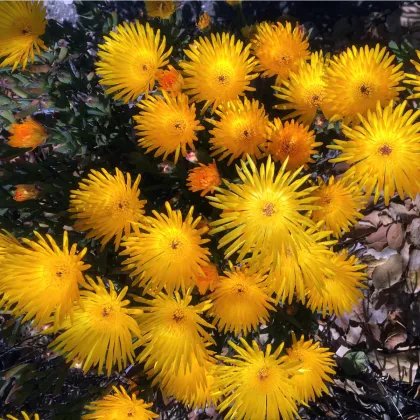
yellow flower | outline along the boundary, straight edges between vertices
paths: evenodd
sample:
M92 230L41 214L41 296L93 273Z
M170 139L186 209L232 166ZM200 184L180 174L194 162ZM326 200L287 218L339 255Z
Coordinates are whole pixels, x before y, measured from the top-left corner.
M313 121L318 111L323 109L323 103L326 96L326 81L325 83L326 70L329 60L325 60L322 52L311 53L310 62L302 60L295 72L291 72L289 80L283 80L283 86L274 86L273 88L280 93L274 95L278 98L283 99L286 103L274 106L274 108L285 110L293 110L284 118L296 118L305 125L310 125Z
M226 0L226 4L227 2L230 6L234 6L239 5L241 4L243 0Z
M257 26L257 31L252 41L252 49L258 60L257 71L262 72L262 77L269 77L276 76L276 84L277 86L290 76L290 73L298 70L300 61L307 59L310 54L308 41L303 30L298 25L293 29L290 22L283 23L279 22L275 24L263 22Z
M324 317L327 313L341 316L346 312L350 311L353 305L363 296L362 292L358 289L365 286L360 282L366 279L366 275L362 271L366 266L358 263L358 259L354 256L348 257L348 253L346 249L339 254L335 253L329 260L329 266L335 275L324 277L322 290L310 287L308 290L308 299L307 306L313 311L320 311Z
M101 84L105 86L111 86L105 91L108 95L116 92L115 99L122 99L125 103L138 97L143 94L147 95L149 91L153 89L158 69L166 65L172 48L165 52L166 40L163 36L161 42L160 29L155 33L148 23L144 27L136 19L135 23L124 23L116 27L116 32L110 32L110 37L104 37L106 43L99 46L100 50L98 54L97 73L102 77Z
M201 267L204 275L198 275L196 278L196 285L198 288L200 294L203 295L207 292L207 290L213 291L216 285L220 280L217 267L215 264L209 264L209 265Z
M256 65L256 59L250 55L250 45L245 46L240 40L236 41L234 36L226 33L218 34L205 38L201 37L191 45L189 50L183 50L191 61L181 61L180 65L186 74L185 87L195 102L205 102L202 113L210 106L214 110L225 101L234 100L244 95L246 91L252 91L256 90L249 83L259 75L252 73Z
M264 106L254 99L250 101L246 98L243 100L229 101L226 105L215 111L220 118L220 121L209 119L206 120L215 126L209 133L213 136L210 140L211 146L212 156L221 155L217 158L220 160L224 159L230 155L228 163L229 166L235 158L243 158L248 154L253 157L262 158L261 150L264 146L269 136L269 126L268 117L264 110Z
M288 156L288 161L286 167L287 170L295 170L303 166L308 169L307 163L313 163L314 161L311 156L318 153L316 148L322 145L322 142L316 142L314 131L309 129L309 127L292 120L283 124L279 118L274 118L273 123L269 122L271 131L270 138L270 142L267 143L267 153L271 155L274 161L284 162Z
M145 5L148 17L155 17L163 19L168 19L172 16L176 9L175 1L170 0L166 1L152 0L145 0Z
M101 172L92 169L89 175L79 183L79 190L71 190L69 212L76 213L71 217L76 220L74 227L76 231L88 231L87 238L101 239L102 249L114 236L115 250L118 249L122 236L131 233L131 223L140 221L144 212L143 207L147 200L139 200L140 191L138 187L142 176L138 175L132 186L130 173L125 175L116 167L116 175L111 175L104 168Z
M33 199L37 199L40 193L40 191L35 184L16 184L13 199L16 201L21 202Z
M199 30L203 31L210 28L211 24L211 19L207 12L205 12L201 14L198 20L196 25Z
M16 247L17 245L19 251L20 245L20 244L18 240L11 234L7 231L3 229L2 231L3 233L0 232L0 261L1 261L11 252L16 251Z
M217 356L226 365L217 365L215 369L216 375L215 386L220 389L219 393L224 394L224 399L218 406L219 411L229 410L225 415L225 419L249 419L258 420L293 419L297 414L296 401L298 397L297 392L290 377L294 374L297 368L296 363L289 361L287 356L279 357L283 349L282 343L272 355L271 353L271 344L267 345L265 353L260 349L254 340L251 347L241 336L240 340L244 348L238 346L231 342L228 343L238 354L233 358Z
M20 63L25 70L28 61L34 63L34 53L40 54L42 49L48 49L40 38L45 32L46 22L46 8L44 3L39 1L5 1L0 3L0 57L4 57L3 61L0 63L0 67L12 66L13 72Z
M169 96L165 91L162 91L163 97L159 96L150 96L146 99L140 102L137 106L142 110L134 119L138 125L135 126L139 138L139 145L147 149L146 153L156 149L154 156L157 157L162 156L164 161L170 153L175 153L174 162L177 163L180 153L185 157L187 154L187 147L195 150L193 142L197 140L196 131L205 129L196 118L195 104L188 106L188 99L187 95L181 94L174 98Z
M314 401L317 397L321 397L322 393L329 393L324 382L333 382L330 376L336 374L332 367L336 366L332 357L334 353L327 351L330 349L319 347L319 343L313 343L313 340L305 341L303 334L298 342L294 333L292 331L293 345L287 352L290 360L300 363L300 367L292 379L298 391L300 399L306 403L310 400Z
M201 191L200 195L203 196L214 193L214 187L217 187L221 185L221 179L214 159L212 164L207 165L199 164L200 166L190 170L189 175L187 179L189 182L187 185L192 192Z
M358 50L354 45L338 56L335 56L330 62L325 81L326 96L323 102L323 111L328 120L338 120L342 119L344 124L349 125L350 122L358 122L360 118L358 114L365 116L368 110L374 110L378 101L383 106L387 106L391 100L398 100L399 92L405 89L397 86L404 77L404 72L400 70L403 63L397 65L393 64L395 57L386 52L386 47L381 48L378 43L374 49L367 46Z
M172 295L161 293L151 300L138 297L134 297L135 300L147 305L140 308L145 312L137 318L145 341L144 348L138 358L139 363L145 362L145 370L153 369L152 374L162 377L176 375L181 370L191 370L194 356L200 366L211 357L207 349L208 343L214 344L214 340L204 328L214 328L199 315L211 307L211 302L207 300L195 305L191 305L192 297L189 290L184 295L184 299L177 291ZM197 377L196 382L203 378Z
M48 136L48 134L42 125L28 117L24 122L11 125L11 129L9 131L11 135L9 138L8 143L10 146L20 148L35 148L46 140ZM0 3L0 7L1 5L4 3Z
M87 252L86 248L77 254L76 243L69 249L67 231L64 232L62 249L59 248L54 240L50 235L46 235L49 244L38 232L34 231L39 242L32 241L24 238L23 240L27 247L23 246L15 247L6 255L2 264L2 278L0 282L0 292L4 292L8 306L15 305L13 311L14 316L25 315L22 322L32 319L35 325L40 326L51 321L50 317L54 313L54 329L58 328L66 316L72 316L74 302L80 300L78 285L86 286L82 272L91 267L83 263L82 258Z
M32 417L25 412L23 411L21 412L22 418L22 420L40 420L40 418L38 414L34 414L34 416ZM7 415L5 420L20 420L20 419L12 415L9 414ZM0 420L2 420L1 418Z
M168 70L157 70L156 76L159 86L159 90L166 91L169 96L175 97L182 92L184 84L184 80L180 72L177 71L172 65L168 65Z
M285 172L285 163L277 173L269 155L266 165L262 164L259 170L249 156L247 162L241 161L241 168L237 167L237 173L244 184L235 184L224 181L228 189L216 189L218 193L208 198L213 206L222 210L221 219L211 223L212 229L211 234L228 231L219 241L219 248L229 245L225 252L226 258L239 251L237 262L243 260L246 254L252 251L251 261L262 260L269 256L274 262L274 269L277 264L281 250L289 247L293 254L298 247L311 242L303 230L303 226L314 226L313 222L301 212L317 208L311 204L315 199L308 196L316 187L312 187L299 191L298 190L304 183L308 179L309 175L296 179L300 169L293 173Z
M420 97L420 85L420 76L417 74L405 73L405 76L409 78L404 80L404 83L414 86L413 89L414 93L412 95L408 96L408 99L416 99ZM414 65L415 69L419 74L420 71L420 63L417 62L413 60L410 60L413 65ZM420 51L416 50L417 57L420 59Z
M69 362L76 359L82 364L85 373L93 366L98 366L98 374L102 373L105 364L107 375L111 374L113 366L117 365L120 373L127 365L128 361L134 364L134 350L133 339L139 338L141 334L137 322L131 315L139 313L125 307L131 302L123 300L129 287L124 288L120 293L116 292L113 283L109 281L109 292L102 281L98 276L97 282L87 276L87 290L81 291L80 306L75 307L72 319L66 319L59 327L64 330L50 345L56 351L62 354L67 354L66 361Z
M205 408L218 403L218 398L213 395L215 391L213 387L214 381L214 377L213 373L214 367L214 362L205 360L203 363L199 364L195 356L192 357L191 369L179 369L177 374L166 375L164 379L159 384L165 395L171 396L183 404L187 405L191 408ZM198 382L197 378L203 378Z
M320 185L318 189L314 191L313 196L320 198L315 202L320 208L312 212L312 219L316 222L324 221L323 227L328 230L332 231L333 235L337 237L341 236L343 231L348 232L353 225L357 223L357 219L363 218L363 214L358 211L365 207L367 203L364 195L357 183L340 179L336 181L332 175L326 184L320 177L318 181Z
M225 276L220 277L220 280L216 286L214 291L209 297L214 304L210 311L210 316L214 317L213 323L223 335L228 332L232 332L236 335L242 334L246 335L252 330L256 330L258 323L266 323L269 319L269 310L276 310L272 305L273 301L267 293L266 276L259 273L253 273L245 268L234 267L230 262L229 264L231 272L225 271Z
M192 214L195 207L191 207L184 221L179 210L173 211L168 203L165 203L167 215L153 211L154 217L146 217L142 223L133 224L134 232L124 239L123 244L127 249L119 254L129 256L122 264L126 266L125 270L131 270L131 276L139 276L138 281L140 286L145 288L145 292L149 291L158 292L164 288L169 292L194 285L196 277L203 274L200 266L208 264L209 251L201 245L210 241L201 237L207 232L207 228L196 229L197 224L201 221L201 217L194 219Z
M329 162L339 162L343 161L354 165L344 174L344 179L350 181L358 181L360 186L364 187L367 198L375 189L374 204L382 194L387 206L390 198L397 192L402 200L406 194L414 199L420 188L420 168L419 164L420 146L420 124L416 121L420 114L420 111L409 110L405 113L406 101L394 108L393 102L383 109L378 101L376 111L368 112L366 118L361 116L361 125L354 128L343 126L343 134L350 139L346 141L334 140L337 145L328 147L342 151L341 155Z
M307 288L318 289L322 289L323 285L322 279L326 276L331 276L335 273L331 271L329 262L334 253L327 248L335 243L335 241L325 239L331 232L318 232L308 228L305 232L305 236L311 241L297 250L295 255L287 248L281 251L279 257L279 263L274 268L272 263L266 263L265 267L270 268L269 277L269 283L272 290L276 295L276 301L281 300L283 304L286 300L290 305L295 297L302 302L305 302L305 295Z
M146 403L141 399L138 400L134 393L131 397L130 397L121 385L119 389L114 386L113 387L115 394L106 396L100 400L92 402L92 403L84 408L91 412L82 416L82 420L99 420L103 419L110 420L151 420L160 416L147 409L154 405L151 403Z

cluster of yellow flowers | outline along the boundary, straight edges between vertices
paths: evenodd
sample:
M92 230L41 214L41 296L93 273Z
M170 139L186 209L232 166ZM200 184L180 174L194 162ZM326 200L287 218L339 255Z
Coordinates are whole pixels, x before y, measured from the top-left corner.
M208 223L195 215L193 206L186 215L166 204L166 213L145 214L146 200L140 200L140 174L133 180L129 173L92 170L70 195L70 206L75 228L105 245L112 240L123 259L123 266L133 279L135 305L125 298L128 288L118 290L112 282L83 275L89 267L83 260L87 250L77 251L76 244L70 245L65 231L61 248L49 234L47 240L36 231L37 241L23 239L23 244L8 233L0 234L0 305L38 326L51 325L43 333L60 332L50 346L86 371L93 367L110 375L113 369L123 370L129 363L144 363L145 372L163 392L194 408L214 404L231 419L287 419L297 415L298 405L321 396L334 373L332 353L315 342L293 336L293 346L283 354L283 344L273 351L269 343L263 351L255 341L250 345L241 337L270 321L270 312L278 310L278 304L296 299L322 314L344 314L360 298L365 266L345 251L336 254L331 246L356 223L373 192L375 203L382 195L387 205L393 195L414 197L420 188L420 123L416 122L420 111L406 110L407 102L397 105L403 79L420 91L420 77L404 74L385 48L351 48L336 57L326 57L320 52L311 53L304 29L290 24L260 22L247 46L228 32L198 38L186 50L178 70L168 64L171 51L160 31L138 21L117 26L99 47L97 70L107 94L128 103L142 96L135 119L140 146L164 159L171 155L174 161L194 150L205 121L213 126L208 132L211 156L236 165L239 182L222 181L215 161L208 165L200 164L189 173L188 188L208 198L212 206L221 211L218 219ZM37 3L0 3L0 33L13 26L14 42L0 40L1 65L25 66L44 45L39 39L45 29L45 9ZM310 167L321 144L309 126L322 112L329 121L341 121L346 140L336 140L331 148L342 152L330 162L346 162L350 166L342 178L319 179L315 186L302 170ZM113 418L148 419L157 417L144 402L115 387L115 393L87 407L86 419ZM276 108L293 111L284 118L271 121L262 103L245 95L256 77L273 77L275 96L284 101ZM37 147L49 136L41 125L31 119L11 127L9 145L16 147ZM235 357L219 356L212 351L214 329L239 337L239 342L230 342ZM209 233L217 237L229 266L221 276L207 246ZM146 2L149 15L166 18L174 12L173 2ZM193 304L194 287L205 298ZM206 15L198 24L199 30L209 26ZM201 105L201 116L208 110L206 119L197 116L196 107Z

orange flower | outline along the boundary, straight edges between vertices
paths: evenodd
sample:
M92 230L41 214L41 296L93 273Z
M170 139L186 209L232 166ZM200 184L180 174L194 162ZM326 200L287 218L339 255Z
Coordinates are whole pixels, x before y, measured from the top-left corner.
M189 171L189 175L187 179L189 182L187 185L192 192L202 191L200 195L203 196L207 195L210 192L212 195L214 192L214 187L221 185L221 179L214 159L212 164L206 165L200 164L200 166L193 169Z
M198 20L196 25L198 29L202 31L209 28L211 24L211 19L209 15L205 12L202 14L201 14Z
M205 276L196 276L196 284L198 288L200 294L203 295L207 292L207 290L213 291L216 285L219 280L219 276L216 264L210 264L201 268Z
M35 148L42 143L47 139L48 135L46 131L43 126L38 123L30 118L27 118L23 123L13 124L10 130L11 135L9 139L8 144L13 147L22 148Z
M159 70L157 73L157 79L160 86L158 90L163 90L167 91L170 96L176 96L181 93L183 89L184 81L182 76L172 65L168 65L168 70Z
M17 184L14 193L14 197L12 198L16 201L20 202L32 199L36 199L39 196L40 192L34 184Z

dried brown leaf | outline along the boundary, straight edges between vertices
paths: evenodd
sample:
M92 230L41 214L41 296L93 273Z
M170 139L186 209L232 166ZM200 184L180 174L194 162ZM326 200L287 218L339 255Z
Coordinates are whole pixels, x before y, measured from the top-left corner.
M400 248L403 245L404 241L404 237L405 235L401 223L393 223L389 228L387 232L387 240L390 248L395 250Z

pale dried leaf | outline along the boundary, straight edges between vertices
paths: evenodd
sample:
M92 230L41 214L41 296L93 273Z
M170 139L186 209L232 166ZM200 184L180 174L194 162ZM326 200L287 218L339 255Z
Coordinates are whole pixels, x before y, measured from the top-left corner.
M392 286L401 280L403 270L402 259L400 255L394 254L384 263L380 265L375 268L372 274L372 280L375 288L379 290L388 288Z
M420 218L417 218L412 221L410 228L410 235L411 241L416 248L420 248Z
M387 245L388 244L387 239L387 232L389 228L390 227L381 226L377 231L372 233L368 236L366 237L366 241L369 247L373 248L377 251L382 251Z

